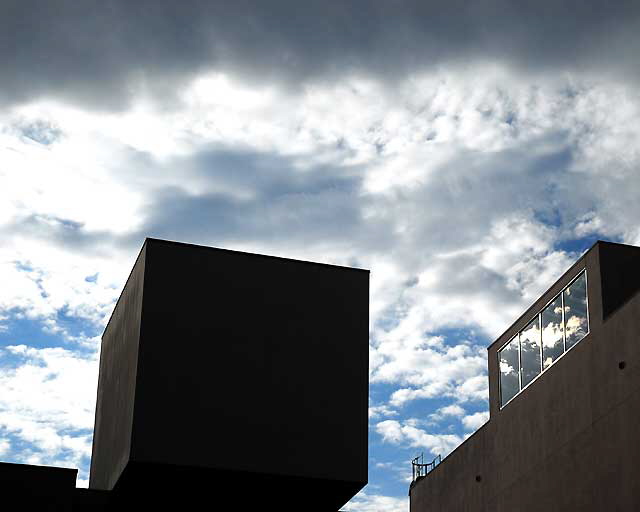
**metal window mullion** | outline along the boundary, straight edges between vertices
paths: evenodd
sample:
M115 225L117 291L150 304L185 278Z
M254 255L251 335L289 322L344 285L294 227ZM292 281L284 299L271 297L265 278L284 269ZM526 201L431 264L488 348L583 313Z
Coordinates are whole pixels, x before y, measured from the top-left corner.
M565 287L561 292L561 298L562 320L562 325L563 347L563 354L567 351L566 345L566 335L565 312L565 300L564 302L565 290L569 287Z
M588 282L588 276L587 278L586 267L583 272L585 277L585 300L586 310L587 330L585 336L590 332L589 306Z
M518 332L517 336L518 338L518 363L519 369L518 373L519 379L519 388L518 393L523 390L522 389L522 369L521 348L521 332Z
M542 312L541 311L538 315L538 326L540 334L539 338L540 352L540 374L544 371L543 365L543 355L542 328L542 320L541 316Z
M501 351L505 348L503 347L504 348L497 351L498 367L498 372L499 394L499 408L501 409L506 404L503 404L502 380L502 373L500 365L501 361Z

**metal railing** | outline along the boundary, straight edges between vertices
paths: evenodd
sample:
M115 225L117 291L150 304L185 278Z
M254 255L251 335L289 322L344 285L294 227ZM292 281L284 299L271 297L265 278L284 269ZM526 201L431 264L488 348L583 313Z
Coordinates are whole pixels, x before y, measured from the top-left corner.
M424 455L423 453L411 460L412 466L412 483L418 479L425 476L437 466L441 461L441 455L436 456L432 461L425 464L424 461Z

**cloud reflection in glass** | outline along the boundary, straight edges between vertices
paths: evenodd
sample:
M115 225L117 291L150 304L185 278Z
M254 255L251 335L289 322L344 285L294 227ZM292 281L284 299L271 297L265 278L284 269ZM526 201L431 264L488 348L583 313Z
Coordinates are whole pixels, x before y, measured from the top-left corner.
M498 352L500 376L500 394L501 408L505 405L542 372L548 368L567 351L588 334L589 330L588 319L588 307L586 289L586 271L583 270L573 281L540 312L507 344Z

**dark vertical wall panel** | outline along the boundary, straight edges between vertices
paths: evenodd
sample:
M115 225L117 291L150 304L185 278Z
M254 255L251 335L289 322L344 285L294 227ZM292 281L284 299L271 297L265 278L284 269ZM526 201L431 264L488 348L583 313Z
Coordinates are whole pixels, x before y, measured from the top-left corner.
M129 460L136 381L141 312L142 306L146 248L143 246L102 337L99 376L90 478L90 489L112 489Z
M605 319L637 292L640 288L640 273L637 268L640 260L640 248L612 243L600 242L600 258L602 277L603 316Z

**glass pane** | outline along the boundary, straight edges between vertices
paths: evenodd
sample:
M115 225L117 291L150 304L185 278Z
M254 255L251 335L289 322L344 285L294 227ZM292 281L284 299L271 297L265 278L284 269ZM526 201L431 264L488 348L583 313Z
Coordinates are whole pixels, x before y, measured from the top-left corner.
M542 325L543 364L544 370L555 361L564 351L562 312L562 298L559 294L541 313Z
M519 375L518 337L517 336L499 352L498 356L499 360L500 375L501 405L503 406L519 392Z
M541 373L541 334L539 326L539 319L537 315L525 328L520 334L521 355L522 377L522 386L523 388L537 376Z
M564 291L565 322L566 338L566 345L567 349L574 345L584 337L588 331L587 305L586 288L586 276L584 272Z

